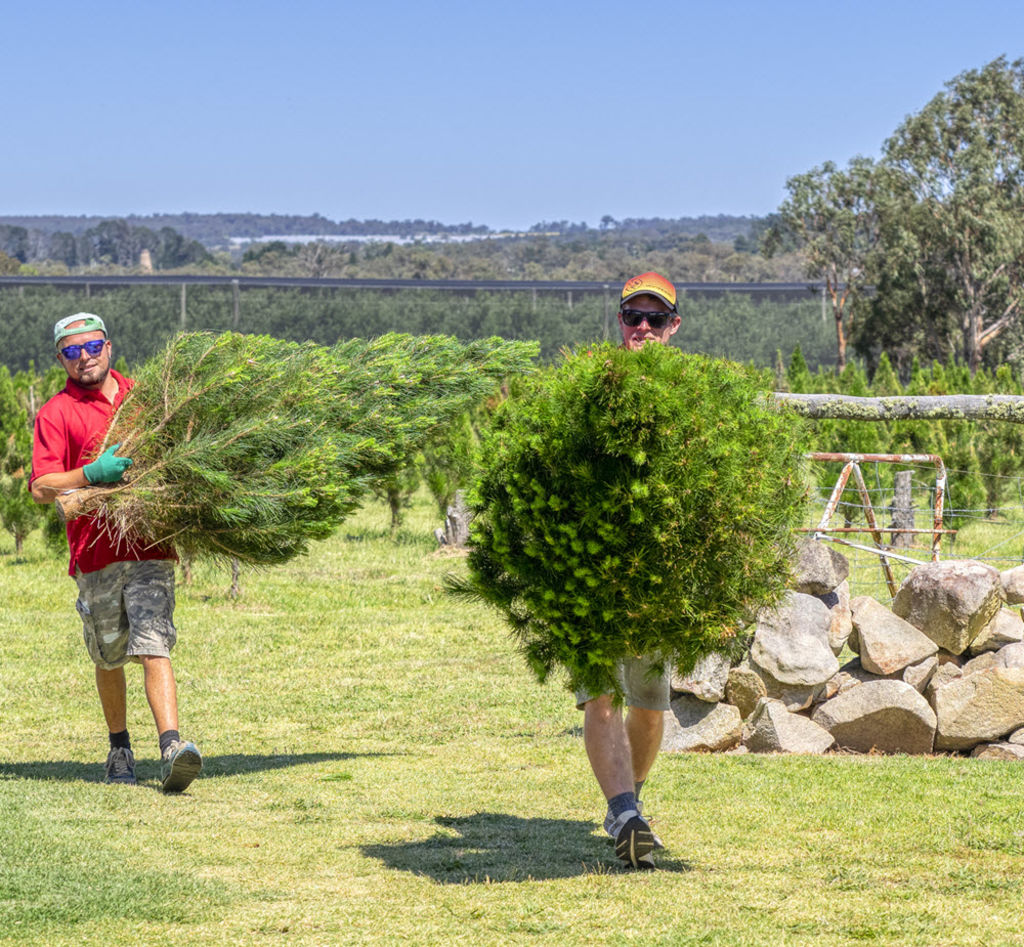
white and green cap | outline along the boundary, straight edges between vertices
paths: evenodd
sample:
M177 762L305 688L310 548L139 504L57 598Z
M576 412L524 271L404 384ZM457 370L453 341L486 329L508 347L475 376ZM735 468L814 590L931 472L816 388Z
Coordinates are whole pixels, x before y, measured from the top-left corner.
M106 337L107 333L103 320L95 314L80 312L61 319L54 324L54 341L57 346L65 337L83 332L102 331Z

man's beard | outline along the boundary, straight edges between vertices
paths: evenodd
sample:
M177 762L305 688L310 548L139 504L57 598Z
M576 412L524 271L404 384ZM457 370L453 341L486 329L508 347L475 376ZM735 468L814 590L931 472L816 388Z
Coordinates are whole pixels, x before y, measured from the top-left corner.
M85 374L90 377L93 373L99 373L97 377L89 381L84 380L80 375L78 379L69 377L72 382L80 387L89 390L93 390L101 387L109 375L110 369L109 360L105 366L97 366L96 368L88 370Z

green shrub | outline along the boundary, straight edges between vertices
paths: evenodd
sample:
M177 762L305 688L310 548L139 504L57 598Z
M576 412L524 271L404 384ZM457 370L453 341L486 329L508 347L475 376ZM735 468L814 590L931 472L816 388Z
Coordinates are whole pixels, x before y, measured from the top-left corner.
M622 697L613 673L618 659L631 654L672 654L683 669L710 651L735 651L745 644L741 628L754 610L779 598L789 571L793 527L801 517L807 492L801 469L802 425L792 414L772 411L764 397L767 389L758 373L735 364L649 344L637 353L606 345L568 355L559 369L537 376L499 409L482 450L483 468L471 501L475 511L468 581L451 583L455 591L487 601L504 613L531 667L543 681L558 664L567 669L570 687Z

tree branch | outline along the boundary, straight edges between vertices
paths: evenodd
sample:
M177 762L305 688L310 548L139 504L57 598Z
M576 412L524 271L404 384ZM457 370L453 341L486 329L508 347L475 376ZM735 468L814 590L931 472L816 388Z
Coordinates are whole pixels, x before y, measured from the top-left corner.
M832 394L806 394L775 392L774 397L777 403L790 408L800 415L813 419L831 419L869 421L910 420L943 420L1002 421L1024 424L1024 396L994 395L902 396L874 398L848 396Z

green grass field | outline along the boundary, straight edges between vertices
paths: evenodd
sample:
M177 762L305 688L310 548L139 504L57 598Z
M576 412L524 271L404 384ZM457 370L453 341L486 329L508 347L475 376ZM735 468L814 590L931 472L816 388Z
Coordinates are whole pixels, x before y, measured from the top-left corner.
M134 788L101 784L106 738L64 562L49 557L35 535L20 562L5 535L0 551L0 944L91 945L150 944L670 944L675 945L1024 944L1024 770L1018 765L953 758L661 756L643 794L668 849L653 874L621 871L599 825L605 810L581 747L581 716L562 687L533 681L494 614L447 599L441 579L464 561L434 551L435 515L420 496L398 536L390 538L384 508L368 507L308 557L271 571L243 575L241 597L228 597L229 571L198 568L190 586L179 585L175 660L184 735L200 744L207 761L203 776L180 798L158 793L156 739L136 666L129 667L129 716L142 784Z

